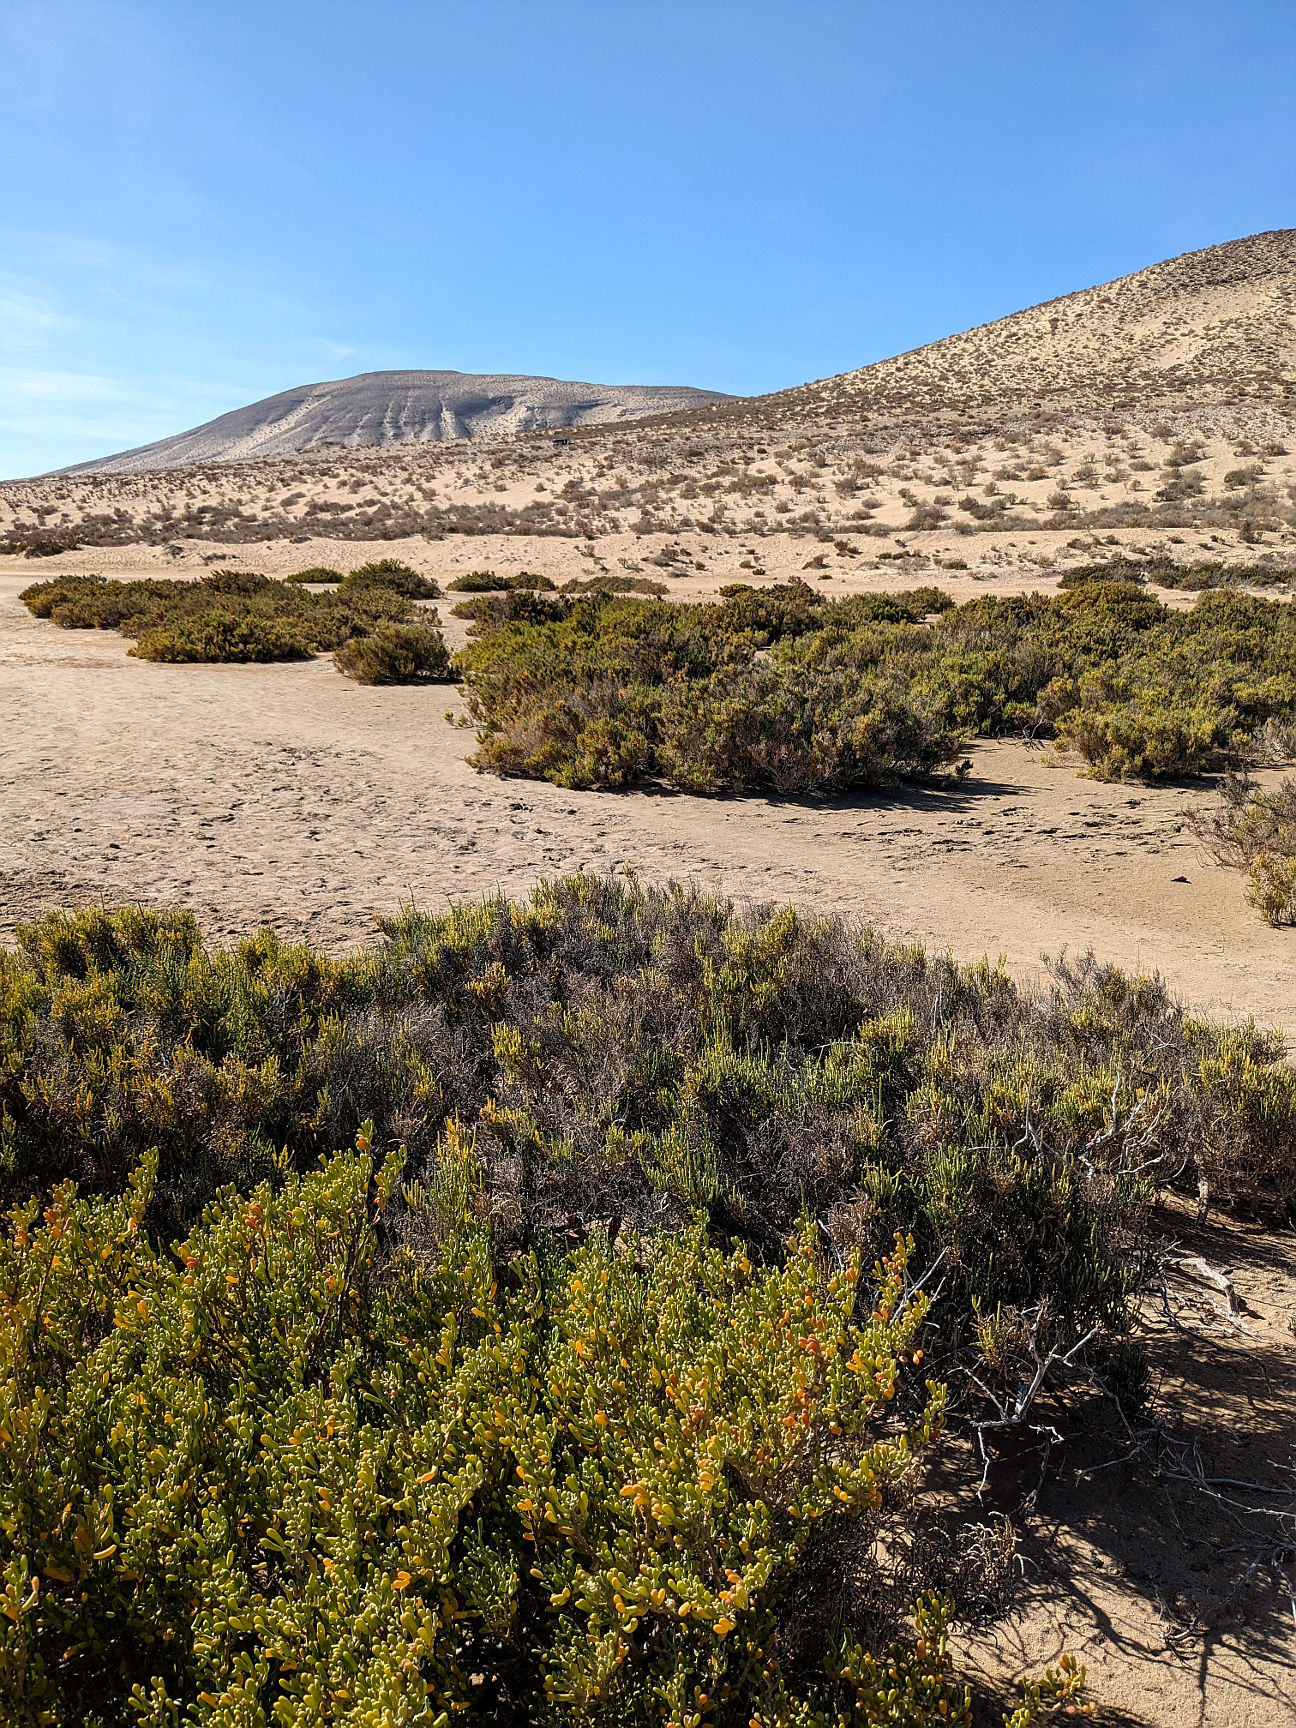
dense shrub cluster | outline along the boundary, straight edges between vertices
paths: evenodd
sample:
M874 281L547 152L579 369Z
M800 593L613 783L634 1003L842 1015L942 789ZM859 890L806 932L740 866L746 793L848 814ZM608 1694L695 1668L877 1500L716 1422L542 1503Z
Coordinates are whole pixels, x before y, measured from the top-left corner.
M642 1232L670 1229L699 1213L762 1256L775 1255L806 1206L839 1245L883 1252L897 1229L913 1234L924 1257L945 1249L952 1262L949 1300L1030 1304L1048 1293L1063 1330L1103 1319L1120 1329L1129 1240L1150 1180L1209 1186L1237 1202L1281 1210L1296 1197L1291 1154L1296 1088L1278 1040L1249 1029L1221 1032L1187 1018L1155 983L1101 968L1059 972L1047 997L1031 998L993 967L960 968L832 920L806 920L789 911L740 916L698 895L578 877L537 889L527 906L492 900L433 917L410 913L388 923L380 947L337 961L263 933L228 951L208 951L189 916L128 909L47 916L0 954L0 1163L7 1202L71 1177L89 1191L118 1192L150 1148L160 1155L153 1208L182 1228L223 1183L272 1179L283 1159L303 1171L372 1119L377 1150L405 1144L414 1176L432 1168L451 1122L474 1143L481 1205L503 1250L615 1218Z
M1296 1084L1277 1039L1190 1020L1155 981L1084 965L1027 994L987 964L965 969L835 920L734 910L689 891L575 876L531 895L390 920L378 947L335 961L263 934L227 951L207 950L189 916L131 909L48 915L0 954L0 1198L13 1209L0 1241L0 1710L14 1723L246 1724L516 1722L784 1728L929 1728L970 1719L946 1649L946 1625L977 1587L918 1554L918 1462L944 1421L943 1374L976 1351L979 1380L1015 1385L1025 1316L1043 1350L1085 1338L1137 1388L1127 1301L1141 1274L1142 1211L1158 1183L1281 1211L1296 1202ZM1069 1664L1012 1716L1024 1728L1041 1702L1071 1709L1083 1677Z
M553 591L556 586L551 579L541 574L522 572L502 578L491 571L471 571L447 584L450 591L473 593L501 592L521 589Z
M476 1723L762 1724L764 1728L928 1728L970 1721L968 1695L949 1674L945 1598L919 1599L915 1637L874 1658L849 1622L796 1613L795 1588L815 1567L870 1553L897 1488L940 1426L942 1393L933 1383L898 1417L926 1299L905 1294L903 1244L860 1300L858 1254L833 1267L804 1229L776 1267L709 1246L698 1228L620 1256L603 1236L565 1254L526 1254L499 1277L486 1229L445 1194L434 1212L454 1232L439 1244L383 1245L397 1215L418 1226L426 1197L398 1197L399 1159L374 1167L363 1153L333 1158L312 1174L220 1196L194 1231L168 1251L148 1234L149 1163L118 1201L79 1201L68 1186L12 1214L0 1248L0 1696L12 1724L358 1725ZM1062 1705L1084 1681L1069 1663L1042 1690ZM1012 1722L1026 1728L1041 1690L1031 1687ZM452 1138L449 1172L466 1151Z
M334 663L338 670L362 683L371 684L409 683L448 679L452 676L450 654L440 630L426 625L391 623L379 623L370 634L351 638L334 653Z
M717 606L689 606L592 596L548 604L551 616L534 621L501 615L498 602L477 602L475 629L484 639L463 656L471 711L481 724L476 766L579 786L619 786L655 777L694 791L773 789L793 793L879 783L897 774L924 774L954 758L960 741L954 731L931 723L908 698L903 677L891 669L816 665L794 658L795 641L817 624L821 603L805 584L777 589L735 589ZM766 652L775 642L785 652L777 661ZM852 618L870 616L862 603Z
M1272 563L1243 564L1214 560L1206 560L1188 564L1177 563L1161 556L1143 559L1123 557L1072 567L1059 579L1059 586L1064 589L1096 581L1150 582L1160 587L1195 592L1224 587L1292 587L1294 570Z
M63 576L25 588L20 597L33 614L65 628L115 629L137 640L129 652L143 659L168 662L277 661L306 658L385 628L414 623L423 616L411 599L429 590L423 578L389 563L353 571L334 592L314 593L293 580L283 582L249 572L215 572L194 581L154 578L119 581L90 576ZM324 577L306 572L312 581Z
M781 793L828 792L930 773L954 760L969 735L1021 732L1052 737L1085 760L1097 777L1127 779L1192 774L1246 753L1257 732L1296 719L1296 617L1290 605L1224 589L1204 592L1190 612L1171 610L1135 583L1092 579L1056 596L984 597L955 608L937 589L827 601L801 581L767 589L729 587L718 605L679 605L589 596L568 604L500 597L468 603L480 641L460 657L479 734L478 767L576 786L615 787L653 778L695 791L773 789Z

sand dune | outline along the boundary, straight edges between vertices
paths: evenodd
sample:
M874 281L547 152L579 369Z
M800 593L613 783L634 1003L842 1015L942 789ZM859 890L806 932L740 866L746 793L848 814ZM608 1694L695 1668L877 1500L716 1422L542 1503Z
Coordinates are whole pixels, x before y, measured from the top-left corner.
M741 538L756 571L762 543L790 534L831 566L863 537L958 560L963 537L993 533L1009 548L1031 534L1181 536L1208 557L1243 542L1251 559L1296 549L1296 231L1285 230L1190 254L861 370L765 398L709 400L707 406L629 419L706 393L630 390L450 374L378 374L274 397L178 438L68 473L0 485L0 550L169 546L177 558L233 544L501 535L528 540L668 536L676 569L708 562L706 547ZM552 425L571 426L556 445Z
M788 420L821 413L928 415L1054 407L1068 413L1257 400L1296 402L1296 229L1262 233L1167 260L1117 280L1062 297L874 365L762 399L761 407L775 419Z

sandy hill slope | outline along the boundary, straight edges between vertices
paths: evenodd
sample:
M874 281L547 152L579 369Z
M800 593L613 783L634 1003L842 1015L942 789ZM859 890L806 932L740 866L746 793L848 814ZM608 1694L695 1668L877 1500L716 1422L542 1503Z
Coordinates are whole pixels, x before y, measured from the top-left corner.
M174 467L196 462L242 460L283 455L331 444L349 447L433 442L635 418L727 400L718 392L675 386L610 386L527 376L466 374L450 371L384 371L297 387L238 409L171 438L65 469L64 473L127 472Z
M1173 258L1101 286L1085 289L872 365L760 399L762 415L774 422L794 422L813 414L900 417L949 411L986 412L1050 408L1081 412L1296 399L1296 229L1262 233Z
M472 535L482 565L515 547L534 569L541 539L578 543L619 570L648 557L672 574L715 563L723 543L741 549L740 574L788 564L828 575L901 556L952 563L1079 555L1081 534L1130 551L1183 546L1180 558L1291 556L1296 549L1296 231L1263 234L1187 255L848 374L759 398L719 398L697 390L625 389L442 373L383 373L282 394L174 439L58 475L0 484L0 549L35 557L92 548L153 547L175 566L257 544L255 569L296 568L268 554L271 543L302 564L338 562L327 542L430 544ZM572 428L555 444L550 427Z

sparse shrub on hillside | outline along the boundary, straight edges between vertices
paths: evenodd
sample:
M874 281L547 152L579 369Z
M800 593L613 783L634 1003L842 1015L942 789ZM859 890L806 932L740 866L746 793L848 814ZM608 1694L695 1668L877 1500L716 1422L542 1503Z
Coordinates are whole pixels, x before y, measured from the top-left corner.
M68 531L63 533L46 532L12 540L7 550L20 553L28 559L59 555L80 549L82 542L75 532Z
M361 683L386 684L443 680L451 676L450 655L440 630L424 625L389 623L379 623L371 634L353 637L334 652L334 663L339 671Z

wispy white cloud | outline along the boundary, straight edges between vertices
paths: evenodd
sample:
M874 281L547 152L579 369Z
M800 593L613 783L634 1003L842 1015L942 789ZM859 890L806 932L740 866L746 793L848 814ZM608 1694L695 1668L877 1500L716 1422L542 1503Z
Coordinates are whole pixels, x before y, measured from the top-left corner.
M39 350L47 345L66 321L45 298L10 287L0 277L0 350Z
M139 402L147 398L145 393L135 391L111 378L87 373L56 369L0 367L0 400L51 403L74 401L117 402ZM0 420L9 417L0 411Z

